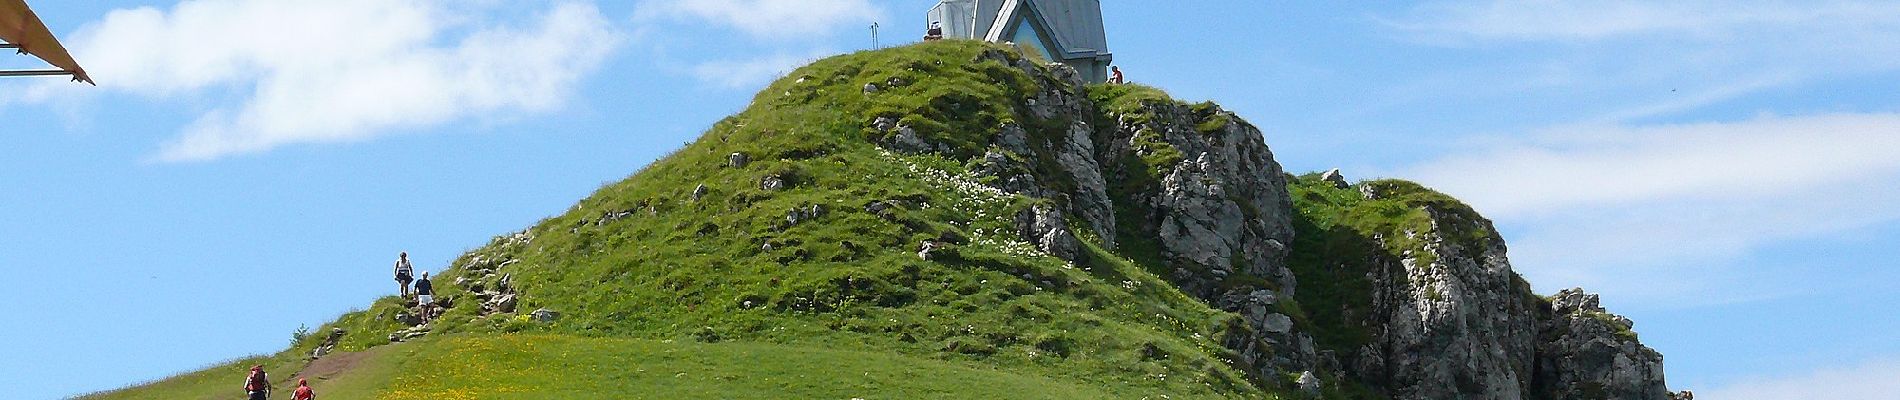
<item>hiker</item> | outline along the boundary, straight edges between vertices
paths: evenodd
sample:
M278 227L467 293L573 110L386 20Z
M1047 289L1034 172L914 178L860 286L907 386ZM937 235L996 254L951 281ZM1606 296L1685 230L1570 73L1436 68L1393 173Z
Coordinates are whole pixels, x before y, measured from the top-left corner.
M267 375L263 369L263 365L255 365L246 379L244 388L250 400L267 400L270 392L273 388Z
M293 394L293 400L314 400L315 398L314 391L309 387L307 379L299 378L298 387Z
M1119 66L1112 66L1111 68L1112 72L1110 80L1110 83L1119 85L1121 84L1125 84L1124 76L1122 72L1119 68Z
M943 39L943 31L938 21L932 21L923 40L930 41L939 40Z
M417 295L418 305L421 309L420 315L422 319L423 323L427 323L432 319L433 309L434 308L432 284L429 277L429 273L425 271L421 275L420 279L415 281L415 291Z
M399 253L399 258L395 265L394 272L396 281L399 282L401 296L405 299L410 297L409 285L412 280L413 267L407 257L406 251Z

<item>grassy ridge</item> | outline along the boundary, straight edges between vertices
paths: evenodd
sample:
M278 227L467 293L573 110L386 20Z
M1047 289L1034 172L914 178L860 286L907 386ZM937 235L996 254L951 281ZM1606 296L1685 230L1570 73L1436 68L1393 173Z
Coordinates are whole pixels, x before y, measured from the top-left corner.
M704 349L749 348L753 358L803 360L804 365L871 365L838 357L877 355L887 364L964 366L942 374L948 379L994 383L1000 397L918 381L914 395L934 397L929 390L958 390L956 397L1136 398L1159 393L1182 397L1272 398L1226 362L1232 355L1219 344L1237 319L1188 297L1129 257L1085 239L1085 261L1072 262L1048 256L1015 238L1013 216L1046 200L1003 194L983 186L971 168L1002 124L1022 126L1033 144L1047 144L1073 121L1035 117L1023 104L1054 82L1047 71L1020 67L1020 54L1006 47L967 41L948 41L833 57L795 71L762 91L747 110L716 123L700 139L522 232L530 241L500 237L437 274L437 289L455 304L432 328L431 337L448 336L452 349L423 352L405 365L448 374L434 379L397 374L398 387L432 388L417 393L455 398L473 391L510 398L573 395L616 383L517 374L510 365L589 365L607 362L592 354L619 354L637 373L639 362L684 363L691 359L641 359L657 343L704 343ZM472 275L468 265L513 260L499 271L510 275L522 298L518 313L483 315L471 294L449 282ZM343 352L383 348L402 308L392 297L315 330L344 327ZM879 118L895 120L942 149L932 154L900 156L875 145L892 133L871 126ZM858 382L866 399L912 375L872 375L856 377L813 376L806 389L824 397L837 382ZM1119 104L1166 97L1158 91L1085 93L1064 88L1068 95ZM746 397L733 381L708 381L680 386L694 395ZM687 376L745 376L749 363L713 361ZM544 306L564 314L556 323L537 323L522 314ZM927 261L917 253L924 240L950 244ZM304 354L317 343L310 337L284 353ZM749 164L727 165L733 153L746 154ZM553 338L512 347L522 337ZM780 189L762 187L766 180L784 182ZM378 396L409 396L382 388ZM610 380L644 380L635 373ZM184 392L138 390L141 395Z

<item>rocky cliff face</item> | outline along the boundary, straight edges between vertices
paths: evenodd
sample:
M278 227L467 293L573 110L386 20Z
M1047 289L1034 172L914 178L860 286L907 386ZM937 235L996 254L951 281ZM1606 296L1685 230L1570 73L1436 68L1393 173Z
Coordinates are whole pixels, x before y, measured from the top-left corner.
M1552 299L1539 298L1513 269L1506 255L1506 246L1489 221L1458 201L1405 181L1372 181L1350 186L1334 176L1306 179L1300 183L1303 215L1336 227L1316 234L1367 241L1370 246L1344 251L1334 247L1319 255L1322 269L1365 275L1366 293L1333 293L1345 297L1370 296L1362 301L1342 301L1335 308L1314 311L1358 315L1339 324L1314 329L1365 330L1361 338L1328 343L1341 348L1342 374L1368 384L1395 398L1440 399L1666 399L1659 354L1636 342L1625 319L1607 313L1579 289L1567 290Z
M1118 192L1130 233L1126 242L1144 242L1159 252L1157 262L1169 272L1166 276L1186 293L1199 297L1220 309L1240 314L1245 322L1225 342L1243 361L1265 377L1283 373L1297 374L1312 369L1317 355L1312 337L1298 330L1279 299L1295 295L1296 278L1284 261L1294 234L1290 218L1291 205L1282 171L1257 128L1212 105L1190 106L1164 101L1142 101L1131 107L1102 113L1115 124L1102 132L1107 144L1101 158L1119 180L1144 181L1135 175L1154 173L1160 176L1158 183L1125 185ZM1175 157L1155 158L1155 154L1179 154Z
M1662 357L1659 353L1641 344L1631 330L1635 324L1627 318L1606 312L1599 304L1598 295L1584 293L1581 289L1567 289L1550 298L1547 313L1540 313L1539 336L1533 384L1539 397L1553 399L1673 399L1664 384Z
M1352 372L1384 385L1397 398L1452 398L1521 399L1530 383L1536 335L1534 308L1506 259L1503 243L1492 239L1460 244L1439 234L1451 224L1470 225L1473 221L1457 221L1458 215L1426 207L1431 230L1403 233L1422 244L1420 249L1406 251L1380 280L1373 294L1376 319L1383 320L1372 341L1352 355Z
M1249 372L1265 377L1311 370L1315 357L1314 343L1281 308L1280 299L1293 293L1296 279L1283 262L1293 235L1284 175L1258 129L1215 107L1183 105L1158 96L1139 99L1101 96L1125 103L1112 111L1096 103L1082 80L1071 70L1058 65L1041 66L1002 51L988 51L980 59L1003 63L1037 77L1041 89L1018 105L1017 121L998 125L974 170L989 177L989 185L1003 192L1050 200L1052 205L1027 208L1016 217L1018 237L1048 253L1068 259L1079 259L1077 228L1107 248L1120 248L1165 268L1165 275L1185 292L1242 317L1223 340ZM907 153L928 152L942 147L926 143L888 139L882 142L890 150ZM905 127L891 122L879 128L894 138L904 137Z
M1355 297L1359 307L1305 311L1350 314L1353 328L1318 326L1288 302L1300 298L1299 279L1286 261L1300 216L1284 174L1257 128L1212 104L1190 105L1143 95L1138 88L1088 88L1061 66L1041 67L998 51L983 56L1041 77L1041 92L1018 105L1022 120L997 126L976 170L992 178L989 185L1005 192L1052 200L1052 205L1026 209L1017 218L1020 238L1058 256L1077 260L1077 231L1136 260L1159 267L1184 292L1242 317L1223 341L1241 366L1270 383L1306 372L1298 386L1312 386L1312 370L1401 399L1503 399L1548 398L1665 399L1660 356L1636 341L1625 319L1611 316L1577 292L1567 291L1555 301L1538 298L1510 266L1503 241L1486 220L1463 205L1416 185L1384 182L1350 186L1335 172L1317 183L1373 201L1392 201L1413 219L1354 231L1378 250L1362 254L1335 254L1362 266L1368 291L1327 295ZM1364 329L1360 339L1327 343L1341 348L1320 348L1309 331L1317 329ZM887 146L899 151L928 151L929 144Z

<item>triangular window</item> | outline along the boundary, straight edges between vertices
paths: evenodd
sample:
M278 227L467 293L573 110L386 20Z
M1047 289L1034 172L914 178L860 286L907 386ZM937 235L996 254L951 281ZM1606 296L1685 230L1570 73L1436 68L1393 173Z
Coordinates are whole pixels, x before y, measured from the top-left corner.
M1033 20L1031 11L1026 9L1017 14L1023 16L1015 23L1015 31L1010 40L1016 44L1033 48L1050 61L1060 61L1061 59L1054 56L1053 52L1048 48L1049 44L1044 38L1041 27Z

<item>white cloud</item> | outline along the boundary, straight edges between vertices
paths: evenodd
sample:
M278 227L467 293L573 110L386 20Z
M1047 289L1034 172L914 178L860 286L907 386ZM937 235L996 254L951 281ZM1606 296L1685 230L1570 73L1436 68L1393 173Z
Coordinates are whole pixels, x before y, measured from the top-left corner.
M716 23L735 28L754 37L782 40L814 35L827 34L837 29L862 23L867 26L884 12L866 0L650 0L642 4L636 14L637 18L648 19L661 17L678 18L687 17Z
M1470 51L1507 53L1510 60L1538 59L1537 64L1553 66L1546 72L1512 70L1508 67L1464 72L1485 81L1461 83L1474 88L1532 86L1518 96L1537 96L1558 93L1574 97L1603 96L1576 108L1602 114L1588 119L1622 121L1675 115L1774 89L1900 70L1900 42L1890 39L1900 35L1900 2L1857 0L1696 0L1674 1L1609 0L1494 0L1473 2L1434 1L1415 6L1408 13L1380 20L1402 39ZM1564 83L1544 86L1511 84L1509 80Z
M1751 30L1796 27L1828 28L1882 26L1890 30L1900 23L1900 3L1863 1L1705 0L1666 1L1612 0L1496 0L1491 2L1443 2L1420 5L1409 18L1389 22L1394 26L1414 31L1461 36L1472 39L1511 40L1595 40L1647 34L1686 35L1711 39Z
M1699 398L1713 400L1797 400L1820 399L1876 399L1891 398L1900 391L1900 360L1886 360L1866 363L1858 366L1821 370L1804 375L1754 379L1711 390L1695 391Z
M208 160L235 154L259 152L290 144L365 140L404 128L423 127L481 115L543 112L559 107L580 79L597 68L618 39L593 4L561 1L536 13L532 21L503 21L475 2L416 0L343 0L319 2L288 0L186 0L165 11L150 7L116 10L72 36L71 46L103 88L158 98L174 98L226 90L249 91L233 104L215 103L156 155L164 161Z
M1900 197L1900 114L1844 114L1800 117L1763 117L1739 122L1641 126L1595 125L1550 130L1526 139L1506 139L1472 145L1473 150L1414 166L1399 174L1457 196L1513 230L1512 256L1520 270L1537 282L1589 286L1617 296L1647 300L1735 301L1709 297L1709 293L1756 297L1788 294L1767 292L1797 290L1773 270L1749 270L1733 263L1761 247L1788 240L1838 233L1900 221L1900 207L1891 206L1891 199Z
M1559 128L1529 138L1493 143L1475 152L1455 155L1413 168L1409 174L1460 195L1491 213L1509 217L1553 209L1687 199L1705 201L1766 196L1874 180L1900 173L1900 114L1841 114L1803 117L1763 117L1742 122L1641 126L1605 125Z

